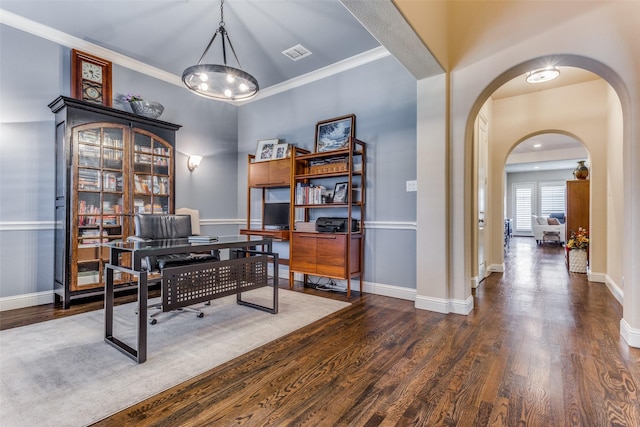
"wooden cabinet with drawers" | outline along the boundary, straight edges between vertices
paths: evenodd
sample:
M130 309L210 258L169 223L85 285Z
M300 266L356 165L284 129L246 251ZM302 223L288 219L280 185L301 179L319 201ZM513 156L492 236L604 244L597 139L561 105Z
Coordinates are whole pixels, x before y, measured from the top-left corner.
M290 284L293 284L295 273L302 273L306 284L309 276L319 276L346 281L348 299L351 294L351 278L359 277L359 289L362 293L364 266L364 238L366 167L366 143L351 137L347 148L325 152L296 155L292 167L295 172L291 180L291 203L297 213L291 217L290 266ZM336 217L345 222L345 230L330 232L313 231L313 221L323 217ZM296 217L300 220L297 224Z

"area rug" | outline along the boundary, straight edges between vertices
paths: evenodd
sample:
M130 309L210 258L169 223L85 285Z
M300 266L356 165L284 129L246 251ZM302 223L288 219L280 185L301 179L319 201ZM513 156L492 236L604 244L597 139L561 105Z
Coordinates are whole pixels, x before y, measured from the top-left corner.
M279 313L275 315L236 304L235 296L214 300L210 306L201 306L204 318L198 318L192 313L166 313L159 316L157 325L148 325L148 357L146 363L138 364L104 341L104 309L0 332L0 425L4 427L25 426L77 426L88 425L185 381L197 375L346 307L348 303L286 290L279 290ZM114 335L134 345L136 317L134 303L115 307ZM244 300L270 306L271 288L263 288L242 294Z

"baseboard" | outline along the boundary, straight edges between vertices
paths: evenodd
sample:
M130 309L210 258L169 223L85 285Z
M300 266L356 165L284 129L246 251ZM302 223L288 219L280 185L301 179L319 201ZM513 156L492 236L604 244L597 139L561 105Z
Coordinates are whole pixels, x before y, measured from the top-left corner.
M587 277L588 281L592 282L601 283L606 283L607 279L607 275L602 273L595 273L588 269L587 273Z
M477 276L475 276L471 278L471 287L474 289L478 287L480 283L480 281Z
M636 348L640 348L640 329L633 328L627 323L625 319L620 320L620 332L622 336L629 346Z
M488 271L491 272L497 272L501 273L505 271L505 267L504 263L500 264L490 264L488 268Z
M363 291L367 293L395 298L412 301L415 301L416 297L416 289L409 288L392 285L369 282L365 281L363 284Z
M0 298L0 311L3 311L17 309L33 306L48 304L54 303L54 295L53 291L45 291L43 292L34 293Z
M416 295L416 301L415 306L416 308L446 314L452 313L455 314L468 315L473 309L474 305L473 300L473 296L469 296L466 300L458 300L427 297Z
M618 302L622 305L623 305L624 299L624 292L609 276L605 276L605 278L604 282L610 292Z

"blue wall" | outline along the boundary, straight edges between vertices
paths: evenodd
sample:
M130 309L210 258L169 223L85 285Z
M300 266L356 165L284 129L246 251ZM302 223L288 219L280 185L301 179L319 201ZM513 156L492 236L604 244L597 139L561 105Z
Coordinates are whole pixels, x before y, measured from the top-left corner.
M394 58L388 57L332 76L240 107L239 114L238 193L246 194L247 153L255 154L257 140L277 138L313 152L316 122L348 114L356 114L356 137L367 143L367 192L366 221L368 225L365 242L365 280L373 283L415 288L415 230L400 229L404 222L416 222L416 193L406 193L405 181L416 179L416 81ZM246 211L246 197L239 197L239 212ZM252 213L259 210L252 207Z
M70 94L70 49L4 25L0 25L0 298L42 292L50 292L53 287L54 156L54 117L47 105L57 97ZM183 88L113 64L113 98L130 92L140 93L147 100L160 102L166 107L161 119L184 126L177 132L176 181L176 206L198 209L203 219L226 219L221 224L205 226L201 232L215 234L235 234L237 230L237 192L235 182L237 174L237 106L211 101L192 94ZM205 156L200 167L193 172L187 170L187 153ZM126 110L128 106L115 101L113 107Z
M259 139L279 138L304 148L313 149L315 125L318 121L346 114L356 114L356 136L368 143L365 278L367 282L415 289L415 230L406 224L415 222L416 193L405 193L405 181L416 179L416 82L410 74L391 57L383 59L286 92L237 107L195 96L183 88L113 64L113 97L131 92L139 93L146 99L162 103L166 107L161 119L182 125L177 134L176 179L176 206L199 209L202 222L202 233L223 235L236 233L246 214L246 155L254 152ZM0 303L6 298L37 293L50 294L53 285L54 129L53 115L47 105L59 95L70 95L70 48L0 24ZM192 173L186 167L188 154L204 155L201 165ZM127 109L125 105L114 103L114 108Z

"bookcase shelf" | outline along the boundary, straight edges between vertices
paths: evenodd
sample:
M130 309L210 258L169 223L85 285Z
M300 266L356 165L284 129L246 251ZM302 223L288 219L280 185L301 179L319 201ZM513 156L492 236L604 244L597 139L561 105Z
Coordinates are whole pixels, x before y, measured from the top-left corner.
M66 97L59 97L49 105L56 118L56 212L54 278L54 292L67 309L73 299L103 293L104 265L109 261L108 253L102 245L113 240L125 239L133 233L133 214L138 213L172 213L174 209L174 155L175 133L181 126ZM119 274L116 283L119 288L130 287L132 278L125 274Z
M296 229L295 215L291 214L290 261L289 267L290 277L290 285L293 286L294 273L302 273L306 284L310 275L327 277L347 281L347 299L351 294L351 278L359 277L359 291L363 291L364 253L364 236L366 169L366 143L351 137L347 148L326 152L296 155L292 166L293 174L291 182L291 203L295 211L300 211L305 223L318 218L329 209L337 209L346 221L346 231L330 233ZM334 203L335 194L330 194L329 189L339 182L345 195L345 200ZM352 219L359 221L359 226L357 230L352 229Z

